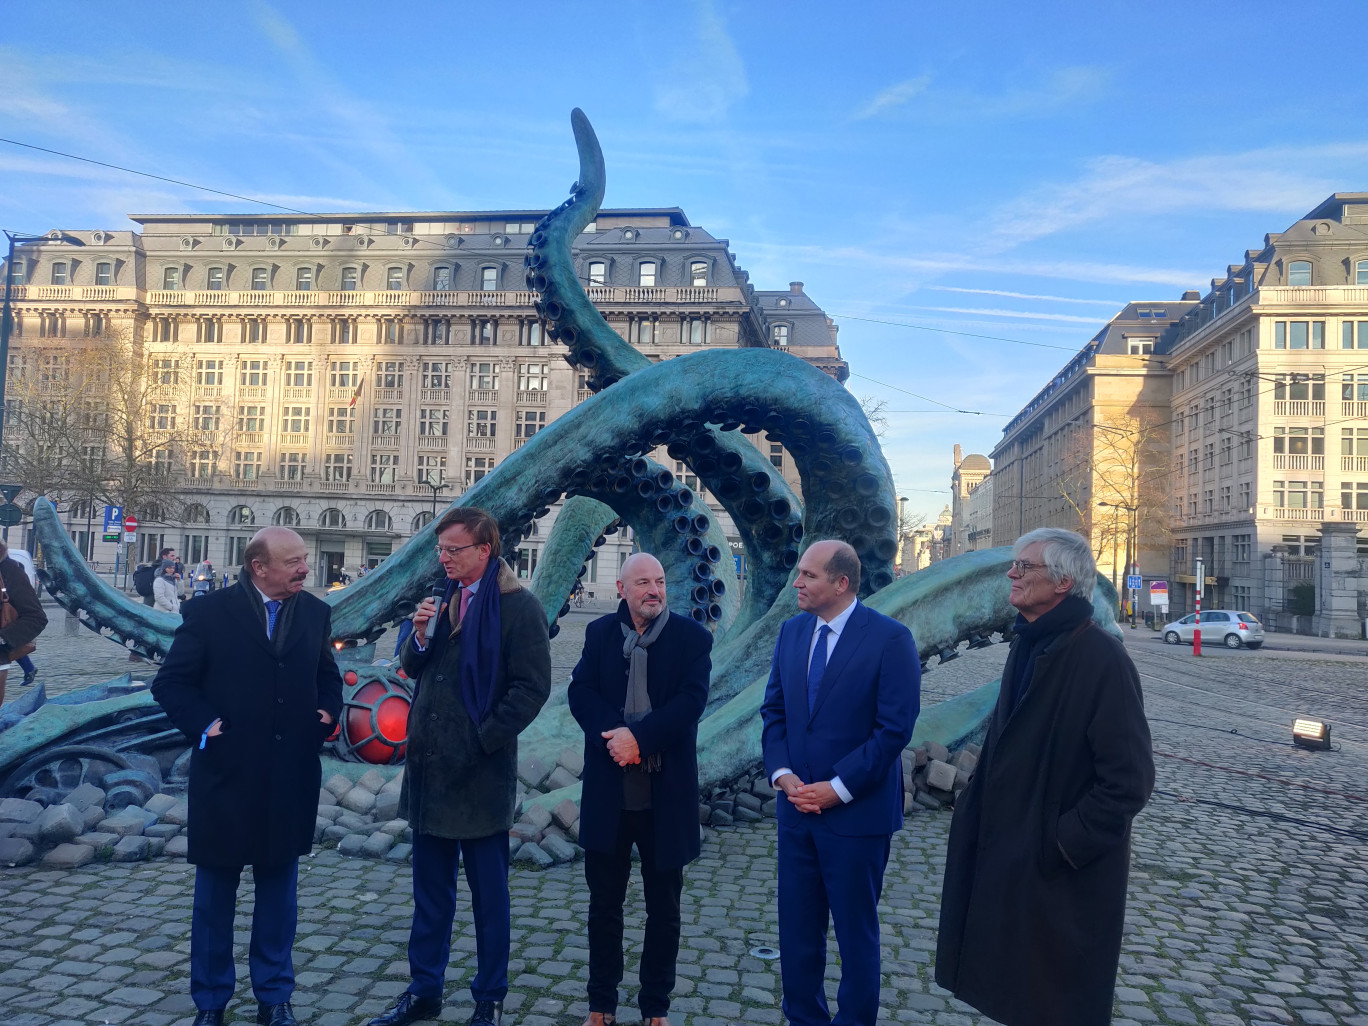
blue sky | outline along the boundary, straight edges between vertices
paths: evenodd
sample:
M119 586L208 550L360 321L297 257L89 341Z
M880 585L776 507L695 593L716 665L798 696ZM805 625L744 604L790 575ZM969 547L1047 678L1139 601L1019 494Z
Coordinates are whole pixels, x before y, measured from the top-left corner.
M1173 298L1208 281L1333 192L1368 190L1368 87L1351 4L1119 4L726 2L467 5L447 3L49 3L7 9L0 47L0 135L308 210L488 209L554 206L576 174L567 112L580 105L598 130L610 172L606 206L676 206L730 244L760 289L799 281L837 321L854 393L888 400L885 446L900 492L932 518L947 500L953 443L987 454L1006 420L1128 299ZM127 213L250 210L247 204L0 144L0 226L20 231L127 226Z

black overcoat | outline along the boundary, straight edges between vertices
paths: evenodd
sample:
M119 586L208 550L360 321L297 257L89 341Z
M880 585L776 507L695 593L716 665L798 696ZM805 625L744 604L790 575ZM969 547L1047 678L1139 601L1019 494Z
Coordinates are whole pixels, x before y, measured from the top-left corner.
M660 771L650 774L652 816L658 869L678 868L698 857L702 835L698 825L697 725L707 703L711 666L712 634L690 618L672 614L648 650L647 687L653 711L631 727L642 758L660 753ZM570 710L586 734L578 843L587 850L612 851L615 847L622 804L624 770L610 758L602 733L627 724L624 718L629 662L624 656L622 625L632 626L624 601L617 612L594 620L586 629L584 648L566 693Z
M1151 744L1137 671L1120 642L1090 621L1050 643L1037 659L1029 686L1016 711L1010 712L1009 688L1004 682L975 774L955 808L947 854L935 975L941 986L1005 1026L1093 1026L1110 1022L1125 912L1131 821L1148 800L1154 781ZM1020 642L1010 651L1002 681L1011 681Z
M208 866L279 865L311 851L321 780L319 748L333 727L322 723L317 710L324 709L336 723L342 707L342 683L331 646L330 607L316 596L301 591L282 614L274 641L267 638L260 594L243 574L238 584L187 603L169 652L152 685L153 695L172 721L192 742L189 794L189 862ZM201 734L216 717L223 720L223 732L199 748Z
M518 735L531 723L550 695L549 626L544 608L532 592L522 587L505 563L499 571L501 637L491 711L482 724L476 725L465 708L460 686L462 636L459 624L453 630L445 619L430 621L428 644L424 652L417 652L411 636L401 648L401 666L417 686L409 720L409 738L399 814L408 820L414 832L451 839L485 838L512 827L517 787Z
M17 614L16 618L0 637L0 664L10 661L10 651L35 641L47 624L47 618L42 608L40 599L30 582L23 566L8 556L6 547L0 542L0 576L8 593L9 599Z

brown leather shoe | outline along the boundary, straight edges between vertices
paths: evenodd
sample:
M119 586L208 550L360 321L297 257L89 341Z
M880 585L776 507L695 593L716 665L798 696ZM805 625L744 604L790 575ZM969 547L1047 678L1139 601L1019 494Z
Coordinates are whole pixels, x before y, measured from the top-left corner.
M612 1026L616 1021L616 1017L614 1013L590 1012L588 1017L582 1026Z

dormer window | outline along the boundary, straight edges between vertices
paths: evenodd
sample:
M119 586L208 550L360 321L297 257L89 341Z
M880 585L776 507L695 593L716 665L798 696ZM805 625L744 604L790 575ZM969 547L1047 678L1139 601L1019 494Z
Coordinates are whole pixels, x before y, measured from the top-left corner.
M387 269L386 288L390 291L396 291L402 289L403 285L403 268L398 266L394 266Z
M789 345L790 337L790 326L786 324L775 324L772 330L774 345L781 348L785 348Z
M168 267L164 269L163 282L163 289L168 290L176 290L180 288L180 269L176 267Z
M1287 282L1289 286L1310 286L1312 282L1312 267L1310 261L1298 260L1289 262L1288 269L1288 277Z
M359 277L358 267L342 267L340 284L342 291L356 291L358 287Z
M1355 266L1355 283L1358 285L1368 285L1368 260L1358 260Z
M212 267L208 269L206 277L206 283L208 290L215 291L223 290L224 286L224 269L220 267Z
M450 290L452 286L452 281L451 268L447 266L439 266L434 268L433 287L435 291L443 291Z
M604 286L606 283L606 263L601 261L593 261L588 264L588 284L591 286ZM1368 266L1368 261L1364 263Z
M268 289L269 281L269 273L268 268L262 267L252 268L251 283L251 289L257 291L264 291Z
M109 262L100 262L96 264L95 275L95 284L98 286L110 286L112 283L112 264Z
M634 241L636 237L636 232L630 228L623 231L623 240L629 242Z
M704 261L693 261L690 265L690 284L694 287L703 287L707 285L707 263Z
M655 261L643 261L639 266L639 286L644 287L652 287L656 286L657 264Z
M64 261L60 261L52 264L51 271L51 284L55 286L63 286L68 284L68 264Z
M493 291L498 289L498 268L494 267L486 267L481 269L481 290L486 291Z
M297 269L296 280L296 291L311 291L313 283L313 269L309 267L301 267Z

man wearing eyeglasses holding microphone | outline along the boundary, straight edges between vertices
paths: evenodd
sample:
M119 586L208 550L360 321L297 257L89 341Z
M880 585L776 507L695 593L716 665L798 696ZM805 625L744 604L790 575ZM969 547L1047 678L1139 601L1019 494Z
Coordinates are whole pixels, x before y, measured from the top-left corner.
M1131 822L1147 801L1155 780L1151 746L1138 674L1122 643L1092 621L1095 562L1087 539L1071 531L1043 527L1017 539L1009 569L1010 603L1019 611L996 705L974 775L956 805L948 844L935 972L936 982L994 1020L1010 1026L1102 1026L1110 1022L1125 913Z
M413 633L400 650L402 668L416 683L400 809L414 833L412 859L414 910L409 946L411 984L394 1006L368 1026L399 1026L440 1015L456 898L458 865L463 864L470 891L477 947L477 970L470 987L476 1007L469 1026L499 1026L506 992L510 943L509 830L513 822L517 781L517 737L534 719L550 693L550 656L547 617L539 601L501 560L498 526L491 514L471 506L449 510L437 524L437 554L448 582L441 598L426 597L413 615Z

